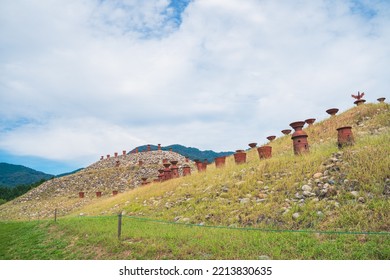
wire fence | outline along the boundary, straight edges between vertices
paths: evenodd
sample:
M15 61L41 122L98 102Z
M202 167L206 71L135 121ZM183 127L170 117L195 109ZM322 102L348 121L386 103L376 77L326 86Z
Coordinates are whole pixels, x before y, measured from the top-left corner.
M136 216L124 215L120 212L118 215L104 216L92 216L82 215L77 217L82 218L117 218L117 231L118 239L121 239L122 231L123 219L125 218L134 220L142 222L155 223L168 225L192 227L202 228L219 229L242 231L254 231L274 233L299 233L306 234L345 235L373 235L390 236L390 232L386 231L357 231L335 230L327 230L305 229L283 229L248 227L237 227L214 225L195 224L179 222L175 222L142 217ZM63 218L66 216L59 217L59 212L56 208L53 212L53 216L54 222L58 222L60 219L58 218ZM41 221L39 213L37 216L38 222Z

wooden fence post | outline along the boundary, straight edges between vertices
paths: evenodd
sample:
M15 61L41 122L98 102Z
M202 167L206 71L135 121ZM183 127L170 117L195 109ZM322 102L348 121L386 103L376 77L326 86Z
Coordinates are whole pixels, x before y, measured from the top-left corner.
M121 211L118 215L118 240L120 240L121 236L122 219L122 213Z
M54 216L54 222L56 222L57 218L57 210L55 207Z

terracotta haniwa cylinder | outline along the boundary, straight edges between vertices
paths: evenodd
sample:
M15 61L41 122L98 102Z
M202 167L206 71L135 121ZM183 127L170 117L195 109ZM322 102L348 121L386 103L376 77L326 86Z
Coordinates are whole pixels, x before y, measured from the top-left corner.
M186 165L184 166L183 167L183 176L186 176L191 175L191 170L190 166Z
M310 119L306 119L305 122L310 126L314 124L312 123L314 123L316 119L314 118L308 118Z
M384 102L386 98L384 97L380 97L382 98L378 98L377 101L381 103L385 103Z
M221 168L225 166L226 158L226 156L221 156L223 157L219 157L215 158L215 164L216 168Z
M118 194L118 191L117 190L113 190L112 193L113 197L114 196Z
M307 152L309 152L309 145L307 140L308 136L302 129L305 123L304 121L297 121L299 122L294 122L289 125L295 130L291 138L293 140L293 144L294 154L298 155Z
M96 197L101 197L102 193L101 191L97 191L96 193Z
M79 192L79 198L84 198L84 192Z
M277 136L271 135L273 136L268 136L267 139L272 142L276 137Z
M164 180L168 180L171 179L171 171L169 167L172 164L168 163L165 163L163 164L165 168L164 171Z
M281 131L284 135L287 135L291 133L291 129L285 129Z
M148 184L147 180L148 179L144 177L140 179L142 180L141 185L145 185Z
M338 108L332 108L325 111L327 112L327 113L332 116L335 116L339 110Z
M248 144L250 148L255 148L257 145L257 143L250 143Z
M164 176L164 169L159 169L158 171L159 173L158 178L160 182L164 181L165 177Z
M157 146L159 152L160 150L161 152L161 144L158 144L158 148Z
M206 171L208 163L208 161L206 158L203 163L203 167L204 171Z
M237 150L235 154L234 155L235 163L238 164L242 164L246 162L246 153L242 150Z
M171 178L178 178L179 176L178 168L176 164L179 162L177 161L171 161L172 166L171 167Z
M198 172L205 172L207 167L207 165L206 165L202 162L198 160L195 160L195 162Z
M151 151L151 145L149 143L147 146L147 150L148 152Z
M363 99L359 99L355 101L354 104L358 106L359 106L365 103L367 101Z
M259 156L260 160L261 159L271 158L272 156L272 147L270 146L262 146L257 149Z
M344 146L349 145L353 145L354 141L354 139L351 126L347 126L343 127L337 128L338 134L338 147L341 148Z
M126 156L126 150L123 150L122 153L123 156Z

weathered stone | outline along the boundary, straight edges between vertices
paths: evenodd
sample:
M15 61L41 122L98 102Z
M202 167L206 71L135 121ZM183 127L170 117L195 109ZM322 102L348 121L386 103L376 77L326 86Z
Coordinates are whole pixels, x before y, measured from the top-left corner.
M175 223L176 222L180 220L181 218L182 220L182 216L178 216L174 218Z
M351 191L350 193L355 197L358 197L359 196L359 192L355 191Z
M242 204L245 204L250 202L250 198L243 198L238 201Z
M307 191L308 192L312 191L312 187L308 185L303 185L302 188L303 191Z
M316 172L313 176L314 179L317 179L323 176L323 173L319 172L317 174Z
M294 220L297 220L300 216L301 215L297 212L293 214L292 217Z
M308 197L312 196L312 193L309 191L303 191L303 196Z
M302 198L302 196L298 191L295 195L295 198L300 199Z
M258 196L260 199L263 199L267 197L268 195L264 193L259 193Z

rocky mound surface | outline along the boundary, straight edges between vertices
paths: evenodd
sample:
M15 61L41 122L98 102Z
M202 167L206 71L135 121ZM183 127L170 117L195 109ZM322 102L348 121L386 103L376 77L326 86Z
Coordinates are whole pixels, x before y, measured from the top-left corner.
M74 174L58 178L54 178L46 182L22 196L0 207L0 217L5 219L16 218L25 219L30 218L35 219L39 217L47 217L52 216L55 207L62 216L73 210L85 205L96 199L96 192L101 192L103 197L113 196L112 191L122 192L140 186L142 181L141 178L148 178L147 182L152 182L158 175L158 169L162 168L163 159L170 161L178 161L179 174L182 174L182 166L189 165L194 172L195 168L193 161L187 161L185 157L177 153L168 151L151 151L132 154L122 155L101 160ZM79 199L79 192L84 192L84 199ZM10 203L14 207L7 207Z

